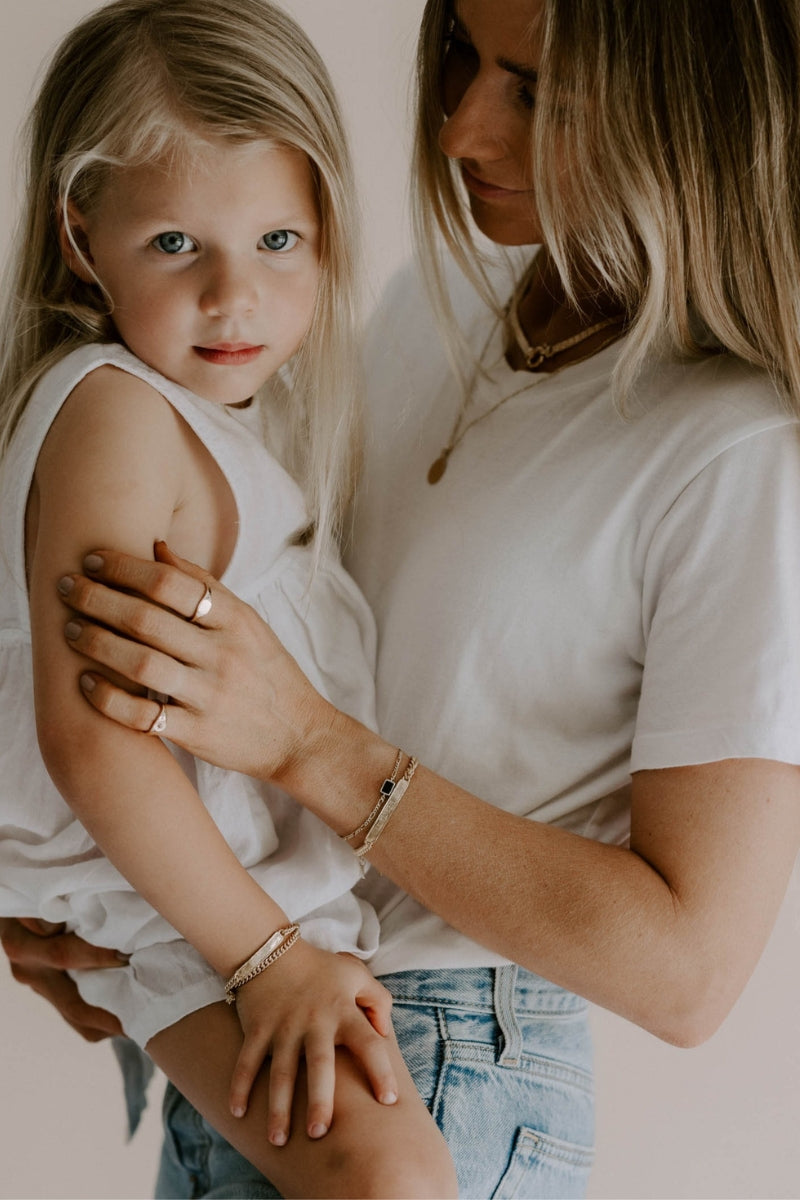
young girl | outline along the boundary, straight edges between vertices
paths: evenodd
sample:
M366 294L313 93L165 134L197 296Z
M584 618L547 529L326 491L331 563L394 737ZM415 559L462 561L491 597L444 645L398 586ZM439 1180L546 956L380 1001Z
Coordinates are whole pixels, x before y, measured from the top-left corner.
M446 1195L455 1186L447 1151L405 1071L391 1031L388 995L361 963L377 946L376 914L349 891L361 872L352 846L276 791L167 747L166 706L153 699L149 736L117 728L88 709L72 682L54 585L66 556L76 562L98 541L149 554L159 537L219 574L272 624L320 689L361 720L374 724L372 622L364 602L330 551L355 468L356 388L353 336L353 190L338 112L324 67L300 30L279 10L257 0L117 0L84 21L61 45L31 115L28 198L5 315L2 379L2 677L4 721L0 912L62 922L90 941L124 951L130 962L117 971L75 974L84 999L111 1011L210 1121L287 1195ZM199 585L193 621L213 627L214 607ZM308 1136L289 1132L295 1082ZM398 750L391 779L410 779L414 764ZM281 464L262 445L261 417L283 459Z

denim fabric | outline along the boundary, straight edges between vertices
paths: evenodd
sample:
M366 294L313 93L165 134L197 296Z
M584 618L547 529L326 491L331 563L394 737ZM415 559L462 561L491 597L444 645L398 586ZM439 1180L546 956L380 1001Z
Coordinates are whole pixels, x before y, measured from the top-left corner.
M559 1198L583 1197L592 1161L593 1125L593 1086L587 1006L583 1000L515 966L496 968L403 972L381 978L394 996L393 1020L400 1045L417 1087L446 1138L455 1161L462 1199ZM219 1136L171 1086L165 1098L165 1143L156 1196L161 1200L196 1197L271 1200L280 1194Z

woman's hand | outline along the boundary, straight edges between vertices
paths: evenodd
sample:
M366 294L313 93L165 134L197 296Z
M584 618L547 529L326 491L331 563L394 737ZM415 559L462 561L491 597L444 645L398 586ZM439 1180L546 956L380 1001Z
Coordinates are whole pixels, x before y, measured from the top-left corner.
M305 1058L308 1091L307 1132L311 1138L323 1137L333 1118L336 1046L345 1046L363 1066L375 1096L384 1105L396 1102L398 1086L384 1039L390 1032L391 995L358 960L348 954L331 954L300 940L272 965L237 991L236 1006L245 1037L231 1083L230 1106L234 1115L243 1117L254 1080L266 1057L270 1056L268 1138L275 1146L285 1145L290 1133L290 1114L300 1059Z
M164 543L155 544L156 562L102 550L84 559L85 575L67 575L58 583L61 598L77 615L66 624L65 635L72 648L135 685L169 696L164 735L193 754L218 766L278 782L294 758L302 756L330 727L335 711L313 688L294 661L258 614L202 569L173 555ZM85 672L79 681L86 698L101 713L130 728L148 731L159 713L159 703L140 694L132 694L97 672ZM212 606L192 619L208 587Z
M74 982L65 972L69 969L84 970L118 968L126 961L113 951L88 944L73 934L65 933L62 926L51 926L36 920L3 918L0 922L0 943L9 959L13 977L19 982L28 986L55 1007L64 1020L86 1040L92 1043L124 1033L117 1018L104 1010L86 1004L81 998Z

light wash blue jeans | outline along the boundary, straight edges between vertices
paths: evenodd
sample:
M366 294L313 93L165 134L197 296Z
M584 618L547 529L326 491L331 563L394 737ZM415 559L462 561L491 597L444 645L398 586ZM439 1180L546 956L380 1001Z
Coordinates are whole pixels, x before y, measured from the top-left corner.
M587 1006L583 1000L515 966L497 968L402 972L380 978L394 997L393 1020L399 1043L417 1088L447 1140L456 1165L461 1197L473 1200L583 1197L592 1160L593 1128L593 1086ZM156 1194L159 1200L193 1200L200 1197L233 1200L274 1200L281 1195L201 1117L171 1085L165 1097L165 1140Z

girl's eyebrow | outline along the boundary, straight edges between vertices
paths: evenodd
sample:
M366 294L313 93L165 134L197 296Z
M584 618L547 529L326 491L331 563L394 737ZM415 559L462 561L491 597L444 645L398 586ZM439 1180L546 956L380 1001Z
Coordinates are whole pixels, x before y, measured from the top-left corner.
M538 72L535 68L519 63L500 55L495 61L500 68L528 83L536 83L538 79ZM472 38L466 25L453 9L451 16L454 31L468 43L472 44Z

